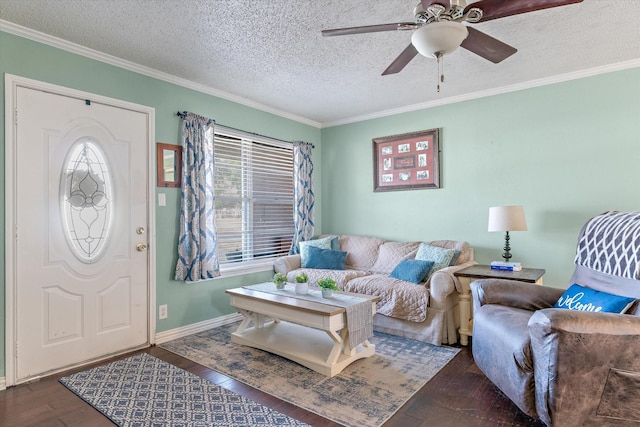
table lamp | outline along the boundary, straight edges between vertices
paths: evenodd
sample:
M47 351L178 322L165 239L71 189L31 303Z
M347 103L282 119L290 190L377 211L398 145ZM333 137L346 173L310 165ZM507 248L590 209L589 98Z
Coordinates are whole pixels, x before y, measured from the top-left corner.
M523 206L500 206L498 207L490 207L489 213L488 228L488 232L505 231L505 241L504 252L502 256L507 263L511 257L509 241L510 240L509 233L511 231L527 231L527 228Z

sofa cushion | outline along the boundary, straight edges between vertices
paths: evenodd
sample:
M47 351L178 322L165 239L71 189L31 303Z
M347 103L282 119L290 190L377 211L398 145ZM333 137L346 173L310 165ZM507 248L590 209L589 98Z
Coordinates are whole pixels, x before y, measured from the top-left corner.
M417 284L423 281L434 264L433 261L427 261L411 259L405 259L398 264L390 274L391 277Z
M604 312L624 314L635 301L635 298L616 295L587 288L577 284L573 284L568 288L553 306L555 308L563 308L572 310L596 312Z
M393 270L402 260L415 258L420 242L385 242L379 246L377 258L373 266L369 270L375 273L390 274Z
M334 250L321 249L316 247L311 246L307 248L308 254L306 261L302 263L302 268L325 269L344 270L347 252Z
M300 268L287 272L287 282L295 282L295 276L305 272L308 276L308 283L311 285L316 285L318 281L323 278L330 278L336 281L336 285L341 289L343 289L346 283L353 279L371 274L370 272L359 270L344 270L322 269L308 269Z
M427 312L430 294L428 288L422 285L419 285L393 278L385 274L373 274L356 278L349 281L345 284L343 289L346 291L370 295L380 296L381 300L377 304L377 313L387 316L417 322L423 322L427 317Z
M347 251L345 267L347 269L361 270L368 271L377 260L379 248L386 240L374 237L351 235L339 235L340 250Z
M449 264L454 255L455 249L445 249L437 246L433 246L425 243L421 243L418 249L415 259L428 261L432 261L434 264L429 272L429 276L435 272L450 265Z
M307 261L309 256L308 253L308 247L314 247L324 249L331 249L331 237L322 238L299 242L298 244L300 251L301 260L301 264L304 265Z

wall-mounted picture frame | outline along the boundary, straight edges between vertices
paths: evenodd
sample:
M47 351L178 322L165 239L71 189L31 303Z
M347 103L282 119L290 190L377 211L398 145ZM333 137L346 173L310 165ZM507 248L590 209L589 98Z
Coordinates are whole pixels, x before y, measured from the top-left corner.
M181 187L182 152L182 147L178 145L174 145L157 142L157 186L162 187L177 188Z
M440 188L439 147L439 128L377 138L373 139L374 192Z

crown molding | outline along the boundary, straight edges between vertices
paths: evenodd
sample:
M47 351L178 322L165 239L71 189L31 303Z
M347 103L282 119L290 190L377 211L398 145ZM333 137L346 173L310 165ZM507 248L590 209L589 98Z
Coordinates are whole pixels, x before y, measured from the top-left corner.
M107 54L31 29L0 19L0 31L18 36L69 52L153 78L233 102L291 120L317 128L321 128L321 123L307 118L273 108L246 98L181 78Z
M322 128L325 128L376 119L419 110L487 97L512 92L574 80L617 71L640 67L640 59L632 60L573 72L501 87L432 101L382 111L365 115L356 116L342 120L322 123Z

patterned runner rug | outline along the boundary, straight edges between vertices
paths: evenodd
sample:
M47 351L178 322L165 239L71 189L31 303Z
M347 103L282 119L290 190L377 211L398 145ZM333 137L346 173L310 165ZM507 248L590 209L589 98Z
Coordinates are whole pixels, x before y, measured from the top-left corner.
M403 404L455 356L459 350L448 347L441 347L376 332L370 340L376 347L376 354L372 357L355 361L336 376L330 378L276 355L230 342L230 334L238 327L235 323L174 340L159 346L279 398L341 424L356 427L376 427L381 425L393 415Z
M152 426L192 427L201 426L308 426L303 423L218 386L188 372L145 353L61 378L60 382L119 426L133 427Z

